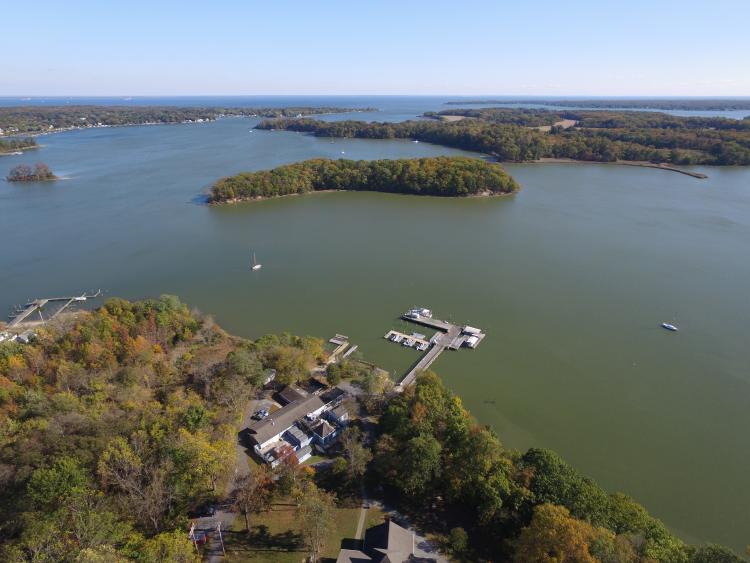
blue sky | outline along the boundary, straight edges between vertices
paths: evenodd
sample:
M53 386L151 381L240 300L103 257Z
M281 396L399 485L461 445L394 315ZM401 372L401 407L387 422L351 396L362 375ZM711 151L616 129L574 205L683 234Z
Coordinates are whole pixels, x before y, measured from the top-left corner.
M0 60L0 95L401 94L610 95L750 95L750 0L627 0L543 0L527 1L317 0L112 1L6 1L1 11L4 24Z

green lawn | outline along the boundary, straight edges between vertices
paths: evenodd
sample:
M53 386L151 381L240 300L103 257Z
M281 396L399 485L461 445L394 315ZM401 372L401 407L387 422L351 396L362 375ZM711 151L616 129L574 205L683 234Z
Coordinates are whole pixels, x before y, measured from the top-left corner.
M303 466L309 465L328 459L326 457L318 455L310 455L312 456L302 463Z
M241 562L298 563L304 559L306 555L299 532L295 507L292 502L281 501L274 504L269 512L253 516L251 520L252 535L247 535L244 525L244 518L240 515L236 518L234 529L224 535L228 562L237 563ZM323 556L335 559L340 548L342 539L353 538L355 533L359 514L359 508L336 508L334 515L335 524L327 541Z

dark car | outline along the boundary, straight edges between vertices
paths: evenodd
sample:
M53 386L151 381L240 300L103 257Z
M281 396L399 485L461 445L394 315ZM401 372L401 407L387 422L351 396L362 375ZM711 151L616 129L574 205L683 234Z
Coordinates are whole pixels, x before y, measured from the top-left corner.
M216 510L215 506L208 504L199 507L188 513L189 517L194 518L212 517L216 514Z

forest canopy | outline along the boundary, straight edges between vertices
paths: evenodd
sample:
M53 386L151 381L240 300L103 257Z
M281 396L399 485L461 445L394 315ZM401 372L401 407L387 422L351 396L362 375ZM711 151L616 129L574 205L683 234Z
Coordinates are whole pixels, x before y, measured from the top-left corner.
M45 163L36 163L33 168L27 165L19 165L11 169L6 179L9 182L34 182L56 180L58 178L49 168Z
M591 479L581 474L551 450L532 448L522 454L505 448L490 428L477 424L456 397L433 372L419 375L415 385L391 399L380 421L373 459L376 482L383 485L415 514L431 514L439 520L452 519L468 532L475 556L469 560L513 561L519 563L540 562L637 563L742 563L728 548L712 545L697 547L688 545L671 533L663 523L649 514L644 507L623 493L608 493Z
M534 161L543 158L567 158L585 161L614 162L619 160L677 164L750 165L750 120L732 120L724 118L677 117L653 112L567 111L492 108L488 109L459 109L426 115L430 117L449 115L465 117L459 121L417 120L393 123L350 121L325 122L312 119L284 119L266 120L257 125L258 129L277 129L306 132L323 137L343 137L383 139L406 138L488 154L506 162ZM575 121L575 125L567 128L554 124L565 119ZM539 126L546 126L550 131L539 130Z
M20 138L8 138L6 139L0 138L0 153L13 152L20 151L26 149L35 148L38 146L35 139L28 137L24 137Z
M321 114L378 111L373 108L311 107L261 108L242 107L238 108L203 107L153 106L115 106L67 105L65 106L17 106L0 108L0 128L7 134L39 133L62 129L101 126L113 126L163 123L176 123L201 121L210 121L223 117L239 116L254 117L292 117Z
M440 196L459 196L513 193L519 189L518 184L497 164L478 159L465 157L436 157L430 158L364 161L319 159L308 160L264 171L242 173L218 180L211 189L210 202L215 203L246 199L261 198L304 193L320 190L342 190L371 191Z
M39 329L33 343L0 342L0 561L136 561L148 563L197 560L187 534L188 511L221 495L235 468L236 426L269 369L277 369L280 380L289 383L308 376L309 369L324 358L320 339L273 334L253 342L229 336L209 319L191 311L174 296L135 302L111 299L95 312L83 312Z

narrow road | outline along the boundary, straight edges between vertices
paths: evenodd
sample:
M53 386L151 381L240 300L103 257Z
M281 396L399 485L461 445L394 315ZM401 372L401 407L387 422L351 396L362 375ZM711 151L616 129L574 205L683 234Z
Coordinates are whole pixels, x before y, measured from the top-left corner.
M354 539L358 540L362 539L363 530L366 514L369 506L364 488L362 490L362 502L359 517L358 523Z
M204 559L210 563L218 563L224 558L221 543L216 527L220 520L222 532L231 530L237 515L231 510L229 505L217 506L215 517L203 519L196 523L196 529L211 530L209 534L209 541L204 551ZM235 448L235 463L234 474L227 486L227 494L231 494L235 484L238 479L248 474L250 470L248 463L246 449L241 442L238 432ZM250 424L253 413L262 408L267 407L271 403L266 399L259 399L250 401L240 426L239 431L243 430Z

